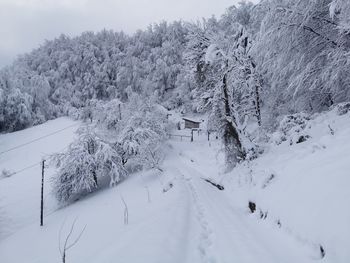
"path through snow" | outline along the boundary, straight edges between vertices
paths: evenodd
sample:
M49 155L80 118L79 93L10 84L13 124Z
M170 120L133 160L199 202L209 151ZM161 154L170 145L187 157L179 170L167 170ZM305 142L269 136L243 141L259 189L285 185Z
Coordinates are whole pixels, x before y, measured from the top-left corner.
M197 139L194 143L182 142L172 142L169 152L164 164L164 173L160 175L154 171L142 172L134 175L116 187L93 194L65 208L59 210L46 217L44 227L39 228L37 212L38 196L32 193L32 188L37 187L40 171L31 171L0 181L0 187L4 194L9 182L14 188L2 199L5 203L4 210L8 215L19 215L17 219L20 223L22 229L14 229L10 236L0 241L0 263L36 263L59 262L60 258L57 246L57 236L63 222L78 219L77 230L86 225L86 229L82 238L67 256L67 262L82 263L108 263L112 262L131 263L229 263L235 262L244 263L291 263L316 262L309 255L306 249L294 239L271 225L261 223L249 214L240 203L232 199L232 194L229 190L220 191L214 186L203 180L205 178L219 177L215 154L215 143L210 147ZM20 137L26 137L43 128L55 129L68 124L61 119L17 133L6 135L9 143L16 143ZM59 149L55 138L30 147L31 152L39 149L35 156L36 160L41 153L40 145L52 153ZM129 223L126 227L123 223L123 207L120 200L122 194L129 206ZM20 196L25 209L21 206L12 206L11 202L18 201ZM174 185L164 194L162 190L170 182ZM73 138L73 130L65 138L66 143ZM21 158L18 167L24 166L27 159ZM151 202L147 201L146 186L150 194ZM10 166L11 157L5 162ZM27 179L23 185L23 178ZM47 209L51 209L49 202Z
M209 176L200 172L195 167L195 165L191 166L189 162L183 160L183 157L179 157L177 161L179 169L193 198L192 199L196 213L195 213L199 227L199 233L197 233L198 247L198 252L202 262L209 263L229 263L235 261L243 263L254 263L259 262L278 263L285 262L296 263L309 262L313 261L307 255L302 247L293 239L273 228L259 224L259 222L249 217L247 211L235 207L231 200L226 196L225 191L220 191L215 187L204 181L203 179Z

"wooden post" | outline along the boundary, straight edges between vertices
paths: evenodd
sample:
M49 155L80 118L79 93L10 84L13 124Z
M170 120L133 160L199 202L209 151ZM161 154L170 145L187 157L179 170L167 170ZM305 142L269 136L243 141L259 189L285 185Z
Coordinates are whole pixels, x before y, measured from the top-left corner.
M210 131L207 131L208 139L209 142L210 140Z
M191 142L193 142L193 128L191 131Z
M44 201L44 195L43 197L44 191L44 172L45 164L45 160L42 160L42 172L41 189L41 202L40 219L40 226L43 226L43 217Z

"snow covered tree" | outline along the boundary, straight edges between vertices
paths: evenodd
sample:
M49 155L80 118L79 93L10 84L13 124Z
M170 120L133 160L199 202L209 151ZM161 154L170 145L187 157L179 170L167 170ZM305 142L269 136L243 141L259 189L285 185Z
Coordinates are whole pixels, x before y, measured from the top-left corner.
M33 98L29 94L21 92L15 85L14 87L11 77L11 73L5 69L0 76L1 103L0 126L0 131L14 131L23 129L33 124L33 111L32 113Z
M290 0L278 1L262 1L268 11L263 19L258 37L253 47L253 54L259 68L269 89L266 93L266 101L271 117L275 122L277 115L289 114L302 111L315 112L326 109L335 104L349 99L349 89L350 81L348 72L349 68L348 60L349 56L350 40L349 35L344 33L341 29L339 8L343 8L345 14L347 5L339 1L324 0L318 1L301 0L297 1Z
M94 118L97 122L98 125L104 127L109 130L112 129L117 129L117 125L122 119L122 103L120 100L116 99L112 99L112 100L105 102L107 101L102 101L96 102L98 103L92 107L94 107L93 112Z
M260 101L261 84L260 76L257 71L255 63L248 53L251 45L249 38L241 24L236 23L234 28L232 25L230 31L235 28L235 35L230 35L215 25L216 30L214 31L209 27L199 28L192 24L192 33L188 53L188 57L194 68L194 73L200 76L196 79L201 79L202 83L206 83L207 90L202 91L202 98L206 98L206 104L210 104L211 113L209 126L217 129L223 139L226 155L226 161L229 167L233 166L237 163L246 158L248 153L254 149L254 145L250 141L245 130L249 121L254 117L259 125L261 124Z
M145 168L158 168L162 159L161 147L166 137L168 123L165 112L161 110L159 105L155 104L152 100L148 99L144 100L139 96L133 93L125 109L127 118L123 119L123 121L120 125L121 129L115 146L122 158L124 164L126 164L131 158L135 165ZM135 111L135 106L139 110Z
M193 75L194 81L194 88L192 92L194 98L196 103L195 110L201 112L205 112L211 109L212 103L211 105L212 100L214 87L218 80L215 71L212 67L208 67L205 58L207 50L211 43L210 40L211 31L216 31L217 28L211 29L207 22L203 20L203 23L191 24L187 24L189 31L187 36L188 40L185 53L185 58L187 62L188 66L188 71Z
M69 146L67 152L54 155L53 158L54 163L58 169L58 173L53 179L53 191L57 199L62 203L71 202L82 195L97 189L99 184L99 178L110 178L110 184L111 186L115 185L126 176L126 172L122 164L121 156L107 143L102 140L88 128L83 128L80 132L79 138Z

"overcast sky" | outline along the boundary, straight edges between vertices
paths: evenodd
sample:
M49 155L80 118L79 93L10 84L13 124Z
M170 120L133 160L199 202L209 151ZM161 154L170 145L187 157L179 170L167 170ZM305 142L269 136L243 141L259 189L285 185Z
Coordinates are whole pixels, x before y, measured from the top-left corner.
M104 28L118 31L122 30L128 33L132 33L139 29L143 29L153 22L158 22L162 20L171 21L180 19L193 21L202 17L209 17L213 14L219 16L224 12L227 7L240 1L238 0L0 0L0 67L9 64L19 54L27 52L39 46L46 39L52 39L58 36L62 33L72 36L80 34L81 32L90 30L97 31Z

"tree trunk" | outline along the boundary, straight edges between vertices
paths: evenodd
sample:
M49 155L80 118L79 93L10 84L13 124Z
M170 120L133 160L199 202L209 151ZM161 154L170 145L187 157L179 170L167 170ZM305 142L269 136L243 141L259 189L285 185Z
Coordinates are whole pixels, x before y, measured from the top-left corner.
M231 118L234 123L236 121L231 111L229 103L228 87L227 82L227 74L225 74L223 78L223 90L225 109L225 114L227 119L225 119L223 139L225 144L226 160L227 164L232 164L233 166L237 163L245 158L245 154L242 148L242 145L240 140L238 131L237 131L232 122L227 120Z
M261 118L261 113L260 98L259 85L256 85L255 91L256 101L256 114L259 127L260 126L262 125Z
M96 171L92 171L93 179L95 183L95 186L98 187L98 182L97 178Z

